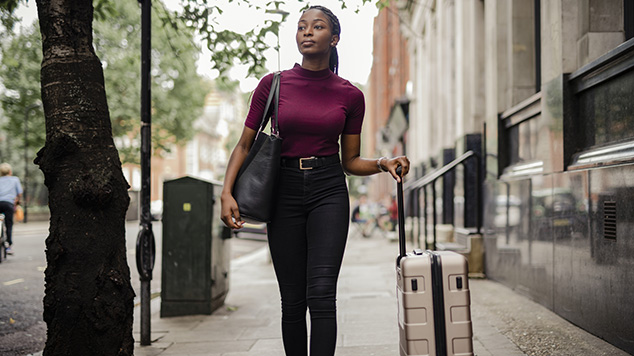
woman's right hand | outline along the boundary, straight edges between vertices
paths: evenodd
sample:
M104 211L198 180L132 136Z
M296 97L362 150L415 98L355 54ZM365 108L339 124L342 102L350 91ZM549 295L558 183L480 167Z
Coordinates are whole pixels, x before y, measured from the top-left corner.
M245 222L241 220L237 203L233 197L231 193L223 192L221 195L221 219L228 228L234 229L238 229L242 228Z
M241 220L238 205L232 194L232 188L240 168L246 158L255 138L257 131L245 126L244 126L242 134L231 155L227 164L227 169L224 180L223 189L221 195L221 210L220 217L226 226L232 229L238 229L242 228L245 222Z

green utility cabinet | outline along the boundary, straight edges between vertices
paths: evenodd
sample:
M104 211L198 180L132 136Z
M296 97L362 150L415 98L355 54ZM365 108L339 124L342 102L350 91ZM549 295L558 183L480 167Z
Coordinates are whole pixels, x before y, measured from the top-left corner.
M210 314L223 304L229 288L230 256L230 243L231 231L220 221L220 195L223 185L190 177L184 177L164 182L163 190L162 250L161 303L160 317L165 317L200 314Z

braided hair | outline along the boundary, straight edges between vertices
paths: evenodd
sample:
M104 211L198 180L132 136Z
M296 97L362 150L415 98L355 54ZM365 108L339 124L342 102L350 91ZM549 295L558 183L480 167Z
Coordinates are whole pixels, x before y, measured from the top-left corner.
M306 11L313 9L319 10L327 17L331 27L331 33L334 35L340 36L341 31L341 27L338 19L331 10L323 6L318 5L314 5L309 7ZM330 70L336 74L338 74L339 61L338 58L338 52L336 47L332 47L330 55L329 64Z

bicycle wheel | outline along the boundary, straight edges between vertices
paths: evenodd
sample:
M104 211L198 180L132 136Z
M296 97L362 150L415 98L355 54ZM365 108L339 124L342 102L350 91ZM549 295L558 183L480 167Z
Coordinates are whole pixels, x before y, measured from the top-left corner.
M374 221L368 221L362 228L362 233L363 237L367 238L371 237L376 226L376 222Z
M0 263L1 263L5 260L7 255L6 250L6 241L5 243L6 238L3 230L2 236L0 239Z
M7 254L6 250L7 246L7 237L6 226L4 220L4 216L2 216L0 220L0 263L6 259Z

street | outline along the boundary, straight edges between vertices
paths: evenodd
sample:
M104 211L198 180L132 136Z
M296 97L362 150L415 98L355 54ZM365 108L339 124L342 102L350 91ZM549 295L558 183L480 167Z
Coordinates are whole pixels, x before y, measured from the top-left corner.
M18 355L24 355L42 350L44 346L46 335L46 326L42 319L44 288L44 271L46 266L45 249L45 239L47 235L47 224L36 222L25 225L21 224L15 224L13 238L15 255L7 256L7 260L0 264L0 354L9 356Z
M244 256L233 264L232 271L234 275L230 289L232 293L227 301L227 307L214 314L175 318L158 318L158 298L152 304L152 334L155 339L151 347L136 346L135 353L141 355L183 355L194 349L205 349L200 354L208 354L208 350L222 346L228 350L250 352L240 354L279 355L281 350L279 335L279 309L272 306L271 301L278 298L278 290L271 265L265 253L252 253L267 245L261 234L232 239L232 259ZM478 355L625 355L623 351L573 325L542 306L493 281L475 279L470 281L472 290L472 311L474 331L474 349ZM367 355L369 350L378 355L392 355L397 338L393 277L393 257L398 246L395 242L376 236L370 239L351 235L342 272L338 298L341 306L341 340L338 355ZM0 265L0 355L6 356L41 355L46 337L46 326L42 319L42 299L44 294L45 242L48 223L30 223L16 225L14 240L14 255ZM135 245L139 222L131 222L126 225L127 233L128 262L130 266L132 286L138 294L139 281L135 263ZM157 258L152 285L153 297L157 297L160 290L160 271L161 223L156 221L152 226L156 233ZM133 335L138 339L139 319L135 318ZM253 293L253 279L258 281L259 293ZM135 317L139 310L135 307Z
M16 356L27 355L39 352L44 348L46 337L46 325L43 321L44 271L46 267L45 246L45 240L48 235L48 222L30 222L26 224L18 224L14 226L13 247L15 254L8 257L6 261L0 263L0 355L7 356ZM136 267L135 252L136 239L139 229L138 221L126 223L126 240L131 277L131 282L137 296L135 300L135 308L139 305L139 291L140 283ZM158 296L160 292L161 254L161 230L162 226L160 222L153 222L152 226L156 240L157 256L151 284L152 297ZM265 240L234 238L232 242L232 258L238 257L265 246Z

